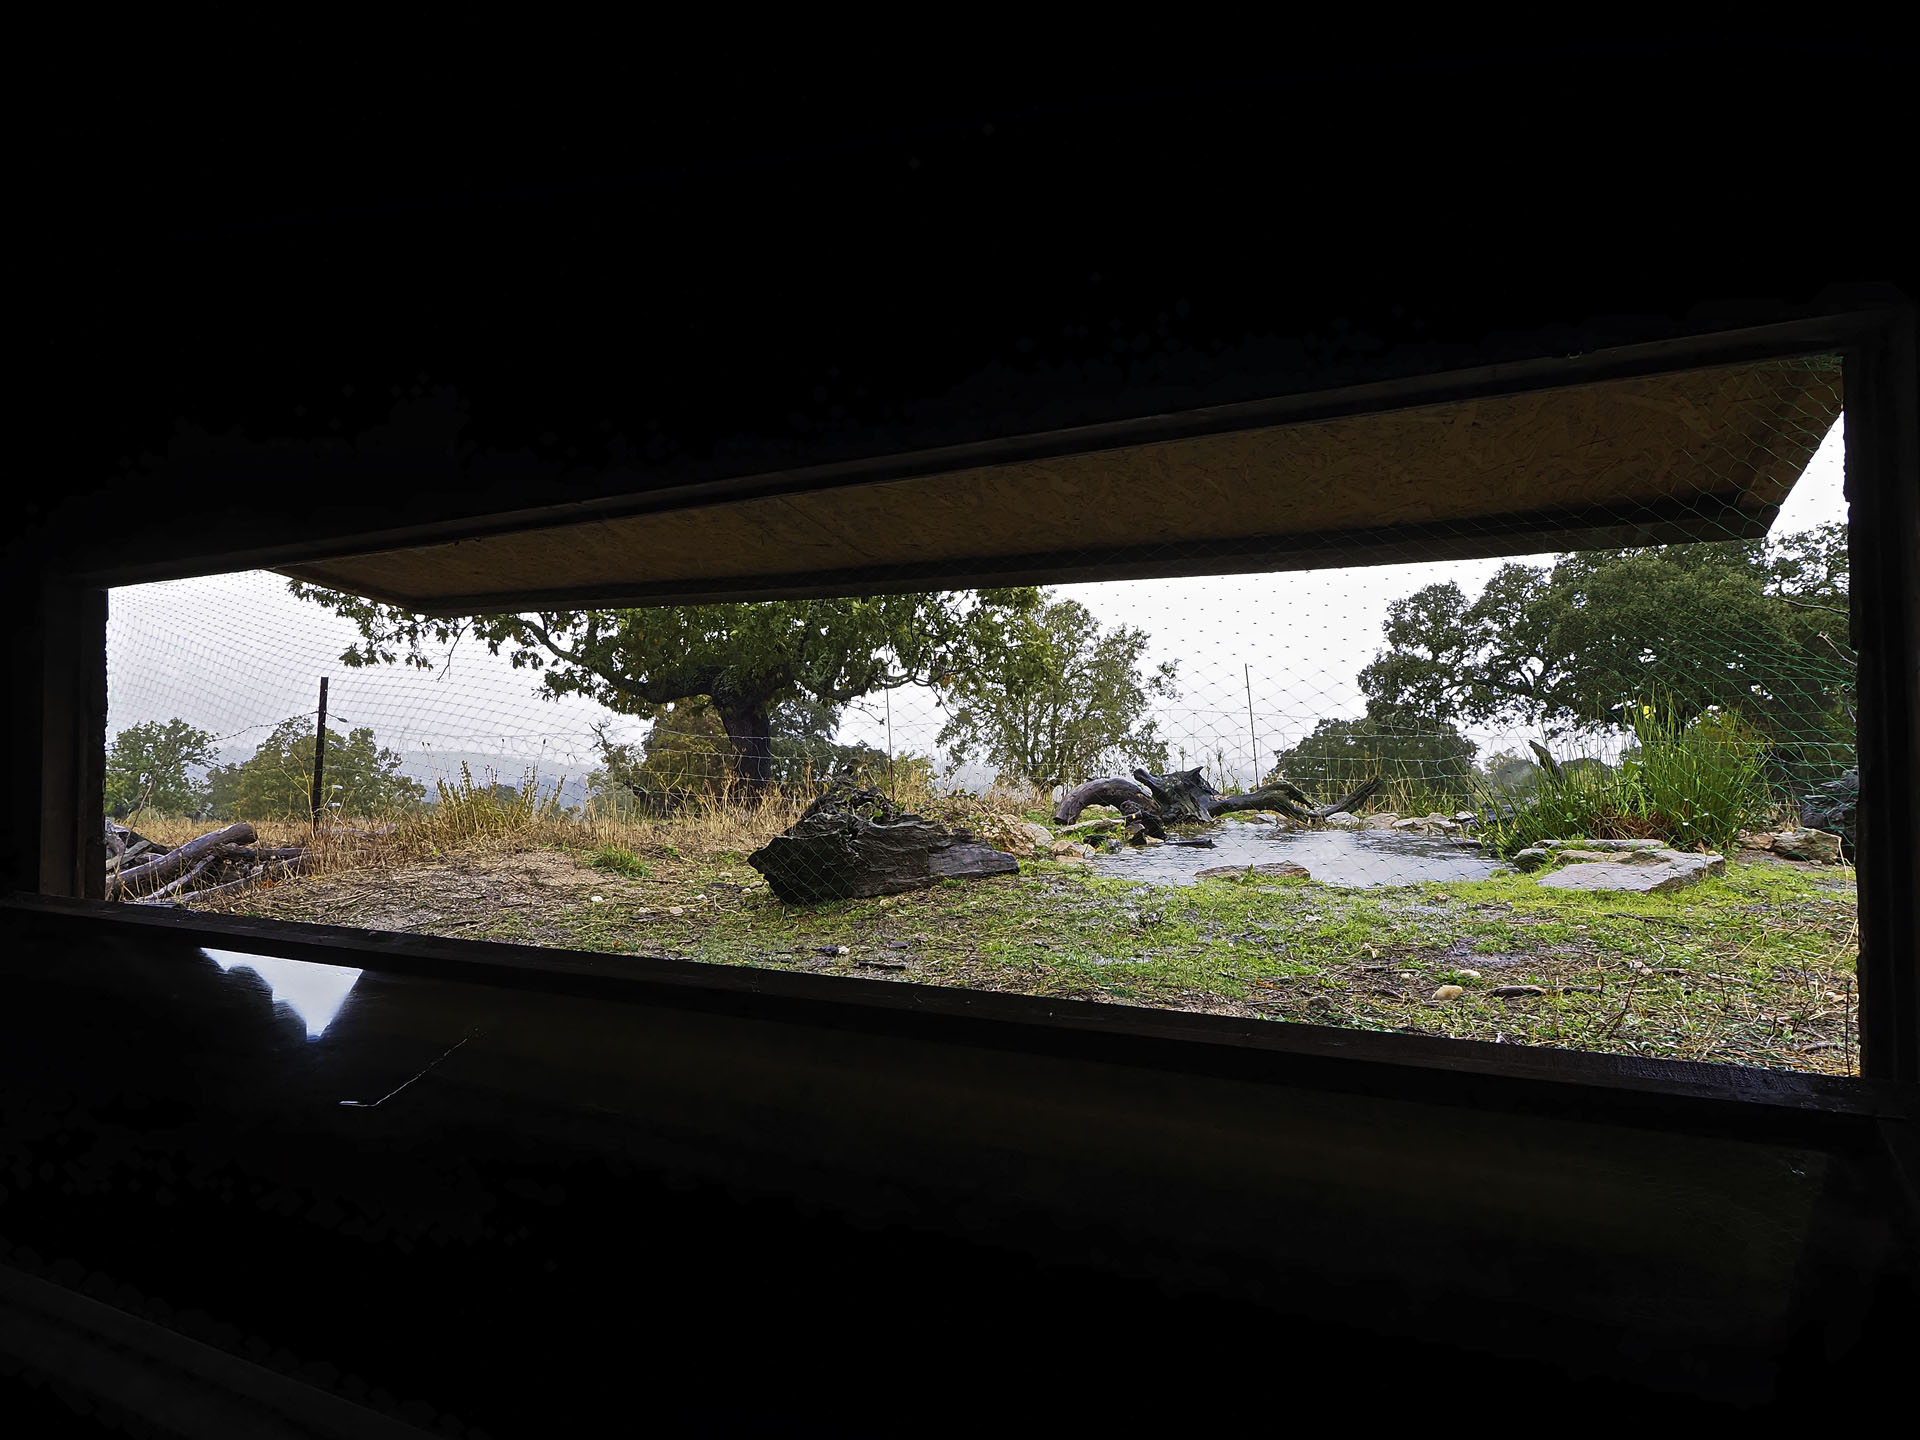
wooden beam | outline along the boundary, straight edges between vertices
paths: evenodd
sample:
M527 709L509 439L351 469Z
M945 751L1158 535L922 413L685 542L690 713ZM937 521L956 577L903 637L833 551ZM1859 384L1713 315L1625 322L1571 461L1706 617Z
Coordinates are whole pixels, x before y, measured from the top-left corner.
M1913 312L1908 312L1847 351L1846 485L1850 508L1852 644L1858 655L1860 801L1858 846L1862 1075L1909 1084L1920 1082L1920 377Z
M1884 309L1851 309L1805 318L1571 355L1559 355L1335 388L908 452L859 457L822 464L663 483L638 470L598 477L599 496L565 503L512 507L406 526L373 526L334 534L290 534L286 541L229 550L125 559L121 554L79 553L69 563L77 581L105 586L145 583L247 569L288 567L372 552L857 486L873 485L977 467L1089 454L1130 446L1641 377L1689 369L1780 359L1838 350L1885 321ZM270 474L275 452L265 446L258 465ZM527 493L552 492L553 484L527 482Z
M38 843L38 888L41 893L96 900L104 898L105 864L103 805L106 704L106 590L52 582L42 588L34 625L38 678L38 802L34 825Z

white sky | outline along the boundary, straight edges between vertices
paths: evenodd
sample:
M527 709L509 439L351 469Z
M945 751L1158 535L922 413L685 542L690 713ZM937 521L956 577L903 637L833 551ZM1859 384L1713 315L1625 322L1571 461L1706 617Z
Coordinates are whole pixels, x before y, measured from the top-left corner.
M337 661L356 633L350 624L288 594L284 578L263 571L117 589L111 594L108 632L109 734L140 721L178 716L223 738L226 759L245 755L282 718L314 710L319 676L330 676L330 721L340 728L371 724L380 744L403 751L512 757L550 775L592 766L592 723L608 718L617 737L639 738L646 725L582 700L546 701L535 692L533 674L465 646L450 666L429 676L399 666L351 671ZM1106 626L1125 623L1151 634L1150 661L1178 659L1180 698L1159 708L1162 731L1191 766L1223 759L1226 779L1250 780L1249 687L1261 768L1325 717L1358 715L1364 707L1354 677L1382 644L1381 629L1389 602L1428 584L1453 579L1472 595L1505 559L1257 575L1063 586L1059 593L1082 601ZM929 692L914 687L849 708L840 738L885 746L889 705L895 750L929 753L943 718ZM1788 534L1847 517L1842 490L1841 425L1836 424L1783 506L1773 534ZM1487 751L1524 745L1525 736L1468 731ZM1550 556L1511 557L1543 565Z

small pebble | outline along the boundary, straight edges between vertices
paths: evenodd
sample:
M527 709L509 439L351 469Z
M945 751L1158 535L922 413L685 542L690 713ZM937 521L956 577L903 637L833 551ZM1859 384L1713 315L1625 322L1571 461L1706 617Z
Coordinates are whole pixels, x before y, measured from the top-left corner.
M1434 1001L1449 1001L1458 997L1465 993L1463 986L1449 984L1440 986L1434 993L1432 997Z
M593 895L591 898L591 902L596 904L603 903L603 897L600 895Z
M672 906L667 909L668 914L674 916L681 916L685 914L684 908L679 906Z
M1477 980L1482 978L1481 972L1471 969L1459 969L1454 972L1457 977Z

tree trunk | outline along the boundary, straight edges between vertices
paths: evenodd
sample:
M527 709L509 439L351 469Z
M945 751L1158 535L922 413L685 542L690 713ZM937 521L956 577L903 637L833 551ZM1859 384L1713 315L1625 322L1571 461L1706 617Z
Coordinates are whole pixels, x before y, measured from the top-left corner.
M774 773L769 708L765 703L723 707L715 701L715 707L734 750L734 766L736 777L745 795L751 798L764 794L772 782Z

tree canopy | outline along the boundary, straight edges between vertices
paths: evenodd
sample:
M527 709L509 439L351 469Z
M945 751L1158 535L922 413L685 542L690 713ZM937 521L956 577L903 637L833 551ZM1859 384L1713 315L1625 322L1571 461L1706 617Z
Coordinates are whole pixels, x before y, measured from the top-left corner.
M247 761L214 768L209 775L212 811L221 818L251 820L305 818L309 813L315 739L313 721L307 717L294 717L280 723ZM323 784L331 803L337 803L341 814L362 816L415 807L425 799L424 787L400 772L401 759L395 752L376 746L371 728L360 727L343 736L329 727Z
M1506 564L1471 601L1455 583L1432 585L1393 603L1385 625L1387 646L1358 676L1371 707L1471 723L1523 722L1556 734L1583 729L1624 728L1625 707L1657 696L1691 715L1716 707L1739 711L1783 754L1843 746L1850 737L1855 659L1847 640L1847 527L1835 523L1776 542L1725 542L1575 553L1561 556L1551 568Z
M1284 780L1329 797L1350 791L1369 778L1382 777L1392 792L1418 800L1436 796L1465 802L1473 792L1475 745L1449 723L1404 716L1375 715L1351 719L1321 719L1309 735L1277 756L1275 766L1263 784Z
M208 803L208 786L190 776L189 768L210 766L215 757L215 736L176 717L166 722L150 721L128 726L116 735L105 759L105 808L118 819L138 809L176 816L197 816Z
M957 705L937 739L955 764L978 752L1004 773L1047 787L1079 784L1098 771L1131 764L1164 771L1168 753L1149 711L1154 699L1175 696L1176 662L1164 662L1147 674L1142 665L1149 638L1144 631L1122 625L1102 634L1096 618L1078 601L1056 599L1050 591L1039 607L1016 618L1006 644L949 684Z
M652 719L677 702L705 698L729 740L736 778L751 790L777 780L774 717L779 707L808 702L834 710L868 694L912 684L943 688L1005 647L1007 628L1038 605L1038 592L1029 588L960 592L435 619L295 581L289 589L355 622L363 638L340 658L350 666L401 662L430 670L469 636L537 675L547 696L583 695L621 713Z

